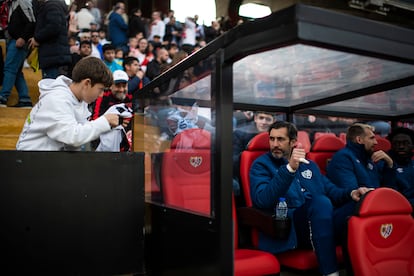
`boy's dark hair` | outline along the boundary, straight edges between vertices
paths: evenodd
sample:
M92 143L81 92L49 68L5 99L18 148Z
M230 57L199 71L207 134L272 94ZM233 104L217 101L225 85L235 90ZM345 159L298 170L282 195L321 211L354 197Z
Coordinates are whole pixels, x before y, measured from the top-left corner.
M111 72L109 69L101 59L94 57L84 57L78 62L76 64L73 69L72 74L72 79L74 83L79 83L83 80L89 78L91 81L91 87L98 83L102 83L106 87L110 87L113 82L113 77Z
M135 61L137 61L139 64L139 62L138 58L132 56L128 56L124 58L123 63L123 67L125 71L125 67L126 65L130 65Z
M83 44L87 44L91 46L92 46L92 42L89 40L82 40L80 43L80 48Z
M102 46L102 49L103 53L104 53L109 50L111 50L115 51L116 47L115 49L115 46L109 43L105 44Z
M269 128L268 132L270 135L271 130L274 129L287 128L288 134L290 140L297 139L297 133L298 131L295 125L292 123L285 121L277 121L270 125Z

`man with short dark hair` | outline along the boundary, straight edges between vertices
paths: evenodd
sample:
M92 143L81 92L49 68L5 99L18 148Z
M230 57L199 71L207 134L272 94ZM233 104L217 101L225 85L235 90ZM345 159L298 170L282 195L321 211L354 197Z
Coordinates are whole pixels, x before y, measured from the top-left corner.
M164 48L159 48L156 52L156 56L153 60L148 63L146 71L146 76L151 80L152 80L163 72L161 68L166 65L169 58L169 54L167 50Z
M374 131L374 127L370 125L361 123L355 123L348 128L346 140L347 142L345 147L334 154L327 166L327 175L330 180L338 186L347 189L349 191L363 186L377 188L386 183L391 186L395 183L396 173L393 160L388 154L381 150L375 151L374 149L377 142Z
M128 85L128 93L132 95L133 96L137 94L139 90L143 88L144 86L150 82L150 80L145 76L144 72L140 68L138 59L135 57L129 56L124 58L123 64L124 70L127 74L129 78Z
M114 45L110 44L106 44L102 46L103 54L103 60L104 62L112 72L116 71L117 70L123 70L122 66L115 61L115 51L116 49Z
M80 42L79 49L79 53L72 53L72 63L68 71L68 76L71 77L74 66L83 58L89 56L91 56L92 48L91 41L89 40L83 40Z
M235 129L233 133L233 191L236 197L236 201L243 200L239 197L240 193L240 156L243 150L245 150L250 140L259 133L268 131L269 126L275 121L275 116L271 113L263 111L256 111L254 114L253 122L250 123L242 127Z

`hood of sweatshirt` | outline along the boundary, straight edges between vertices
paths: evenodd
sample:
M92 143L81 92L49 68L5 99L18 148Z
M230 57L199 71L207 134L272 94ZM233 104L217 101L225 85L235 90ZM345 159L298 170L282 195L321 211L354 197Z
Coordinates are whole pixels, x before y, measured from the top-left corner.
M55 79L43 79L38 82L39 89L40 95L39 100L45 97L51 93L68 93L72 95L74 100L74 101L79 102L73 94L69 87L72 82L73 81L69 78L65 76L61 75Z

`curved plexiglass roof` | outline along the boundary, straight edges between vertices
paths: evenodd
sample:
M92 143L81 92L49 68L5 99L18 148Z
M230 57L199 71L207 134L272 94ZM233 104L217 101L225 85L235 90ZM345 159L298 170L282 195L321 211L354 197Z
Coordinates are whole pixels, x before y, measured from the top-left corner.
M314 110L358 113L363 114L377 114L392 116L408 113L414 113L414 86L410 86L384 91L378 94L359 97L365 89L411 77L414 75L414 65L365 56L301 44L297 44L246 56L234 63L233 70L234 101L244 104L254 104L277 107L290 107L294 109L312 108ZM312 107L312 103L342 94L348 94L355 98L325 105Z

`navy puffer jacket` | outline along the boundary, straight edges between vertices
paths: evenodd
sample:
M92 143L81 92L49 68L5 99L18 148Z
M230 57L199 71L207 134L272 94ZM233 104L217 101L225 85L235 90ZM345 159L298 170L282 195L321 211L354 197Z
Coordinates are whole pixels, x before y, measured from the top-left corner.
M57 67L71 64L71 58L67 35L68 30L67 25L67 14L68 10L64 0L48 0L47 2L39 1L36 26L34 36L35 40L40 44L39 49L39 64L41 69L53 67Z

